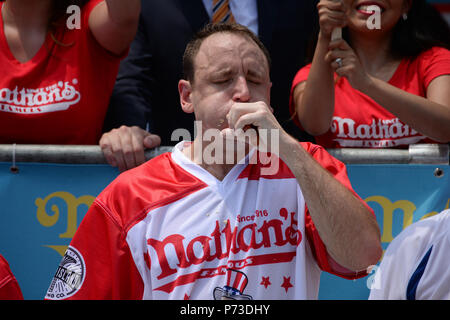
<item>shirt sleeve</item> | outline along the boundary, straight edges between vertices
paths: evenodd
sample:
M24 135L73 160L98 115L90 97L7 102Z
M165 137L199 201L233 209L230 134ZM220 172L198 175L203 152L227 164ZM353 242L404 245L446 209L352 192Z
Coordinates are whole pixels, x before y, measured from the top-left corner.
M142 299L143 293L143 282L135 264L125 237L126 233L121 226L118 218L103 204L97 199L92 205L82 221L55 274L46 295L45 299L58 299L91 300L102 299L125 300L129 299L136 300Z
M23 296L20 288L18 283L11 270L8 263L4 257L0 254L0 300L23 300Z
M89 26L89 18L91 13L94 8L102 2L105 0L89 0L84 6L82 9L82 26L86 28L90 27Z
M321 238L316 228L307 208L306 207L305 222L305 226L307 237L310 243L312 251L318 265L322 270L346 279L355 279L363 277L368 274L366 270L356 272L348 269L338 264L328 253L326 247ZM305 148L319 164L329 172L341 183L357 197L371 213L375 217L374 211L369 207L365 201L361 199L357 193L353 189L347 174L346 166L340 161L333 157L323 148L317 145L307 144L303 144Z
M403 235L393 240L388 247L378 268L371 283L369 300L405 300L406 296L406 289L411 265L415 262L415 258L412 254L417 247L417 243L408 242L402 243Z
M434 47L421 54L421 61L420 68L425 88L427 88L431 81L436 78L442 75L450 75L450 51L444 48L438 47Z
M425 300L448 299L450 274L448 270L448 245L450 238L450 210L445 210L440 213L422 220L417 221L402 230L390 243L386 250L372 282L369 300Z

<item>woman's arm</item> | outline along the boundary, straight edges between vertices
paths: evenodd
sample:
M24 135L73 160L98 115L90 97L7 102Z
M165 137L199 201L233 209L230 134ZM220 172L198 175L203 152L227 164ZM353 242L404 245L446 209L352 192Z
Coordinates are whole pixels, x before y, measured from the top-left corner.
M329 63L325 62L325 56L328 51L329 38L320 34L307 81L302 82L295 87L293 94L293 99L297 116L304 130L310 134L316 136L327 132L331 125L332 117L334 113L334 77L333 70Z
M141 0L105 0L94 8L89 18L89 26L96 40L107 50L115 54L119 55L126 50L134 38L137 30L139 20L139 16L141 8Z
M376 78L370 77L370 82L361 90L379 104L392 113L397 116L400 120L424 135L436 141L445 143L450 142L450 75L443 75L432 80L429 85L427 91L427 98L421 97L404 91Z
M275 153L289 168L296 178L301 190L312 219L325 246L329 255L342 267L357 272L377 263L382 252L379 227L375 218L362 200L357 197L340 181L329 172L339 170L334 164L329 167L330 171L311 156L300 143L282 129L266 102L255 102L253 103L234 103L227 116L230 128L226 129L231 135L251 125L259 130L263 129L272 134L276 132L278 139L267 138L267 135L259 135L259 139L254 140L254 146L261 151ZM276 173L278 167L277 160L271 162L271 167ZM323 151L324 156L329 157L327 153Z
M358 58L352 48L343 40L338 40L330 43L330 52L327 54L326 59L339 76L346 77L353 88L362 92L371 98L384 108L396 116L403 122L422 134L434 140L446 143L450 141L450 75L442 75L432 80L428 86L425 98L405 91L367 74L361 66ZM344 66L340 67L334 61L337 58L341 58Z
M320 32L311 67L307 81L301 83L294 89L293 98L298 119L306 131L312 135L319 135L324 133L330 128L334 109L334 71L329 62L325 60L331 38L332 30L337 27L341 27L345 26L346 18L344 11L344 6L341 1L337 2L326 0L321 0L317 6L319 15Z

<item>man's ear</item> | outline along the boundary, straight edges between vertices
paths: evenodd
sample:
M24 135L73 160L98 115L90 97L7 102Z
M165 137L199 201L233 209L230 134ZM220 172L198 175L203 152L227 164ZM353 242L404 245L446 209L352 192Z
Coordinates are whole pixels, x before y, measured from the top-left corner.
M271 106L271 94L272 82L270 82L270 83L267 90L268 90L267 95L268 93L268 105L272 113L274 112L274 110Z
M186 80L180 80L178 84L178 88L180 99L180 103L183 111L187 113L190 113L194 112L193 104L192 101L191 97L192 91L192 87L190 82Z

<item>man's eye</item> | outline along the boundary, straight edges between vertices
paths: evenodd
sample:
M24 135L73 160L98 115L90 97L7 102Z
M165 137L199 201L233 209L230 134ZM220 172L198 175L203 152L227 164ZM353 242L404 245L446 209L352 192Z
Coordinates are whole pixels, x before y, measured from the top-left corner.
M249 82L255 84L260 84L262 81L259 79L255 78L251 78L246 80Z
M224 84L230 81L230 79L217 79L213 81L213 83L218 84Z

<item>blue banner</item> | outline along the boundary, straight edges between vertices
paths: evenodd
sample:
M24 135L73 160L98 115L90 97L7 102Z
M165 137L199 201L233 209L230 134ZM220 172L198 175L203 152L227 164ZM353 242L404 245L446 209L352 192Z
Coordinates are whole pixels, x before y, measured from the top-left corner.
M449 208L450 198L450 165L347 165L349 177L354 189L368 204L374 211L380 228L383 251L393 239L397 235L405 228L414 222L429 217ZM327 273L322 273L319 299L368 299L371 284L377 267L376 265L367 277L354 281L349 281Z
M18 163L19 173L10 172L10 163L0 163L0 252L8 261L26 299L43 299L56 269L66 248L93 200L118 174L118 170L106 165L70 165ZM405 227L425 217L433 215L449 207L450 197L450 167L446 165L348 165L349 176L355 190L374 210L381 230L383 250L387 247L390 241ZM342 279L326 273L322 273L319 299L367 299L370 285L376 266L368 277L354 281Z

